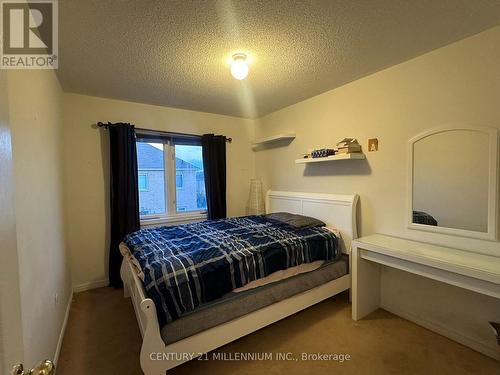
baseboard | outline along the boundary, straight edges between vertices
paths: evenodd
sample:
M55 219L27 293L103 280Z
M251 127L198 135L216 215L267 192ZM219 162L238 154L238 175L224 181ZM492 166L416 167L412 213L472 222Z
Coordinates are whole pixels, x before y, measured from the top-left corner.
M56 349L54 356L54 364L57 366L64 337L67 325L73 298L73 291L71 291L67 305L65 315L61 329Z
M107 286L109 285L109 280L105 279L101 280L99 280L85 283L73 286L73 292L76 293Z
M481 342L462 333L452 329L432 320L422 318L410 312L403 310L399 307L385 304L382 303L380 307L383 309L410 321L459 343L473 349L494 359L500 360L500 353L497 347L489 346L487 343Z

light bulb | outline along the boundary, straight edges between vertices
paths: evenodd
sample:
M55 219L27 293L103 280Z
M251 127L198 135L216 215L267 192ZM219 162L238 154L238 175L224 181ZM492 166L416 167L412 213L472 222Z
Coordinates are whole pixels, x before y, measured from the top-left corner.
M235 79L242 80L246 78L248 74L249 70L246 60L246 55L244 54L237 54L233 55L233 61L231 65L231 73L232 75Z

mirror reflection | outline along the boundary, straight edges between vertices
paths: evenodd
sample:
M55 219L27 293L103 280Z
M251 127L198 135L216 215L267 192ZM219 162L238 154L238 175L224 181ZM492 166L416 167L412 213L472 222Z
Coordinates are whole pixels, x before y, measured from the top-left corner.
M488 232L488 209L489 163L488 156L489 138L488 134L477 131L456 129L433 134L414 142L413 148L413 223L419 224L481 232Z

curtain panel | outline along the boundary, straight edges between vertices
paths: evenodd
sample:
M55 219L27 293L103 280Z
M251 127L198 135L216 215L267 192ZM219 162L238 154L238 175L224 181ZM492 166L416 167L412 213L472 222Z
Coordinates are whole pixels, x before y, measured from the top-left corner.
M134 126L126 123L118 123L114 124L108 124L108 128L110 140L110 191L111 213L111 237L109 255L109 276L110 286L118 288L123 286L120 274L122 259L119 249L119 245L126 235L140 229L139 204L137 160Z
M204 134L201 139L205 180L205 186L207 202L208 215L208 219L218 219L227 217L226 200L226 139L224 136L211 134Z

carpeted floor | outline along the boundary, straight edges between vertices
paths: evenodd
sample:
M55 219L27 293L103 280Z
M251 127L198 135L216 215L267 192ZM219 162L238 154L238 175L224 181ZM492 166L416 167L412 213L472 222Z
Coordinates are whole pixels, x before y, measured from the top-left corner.
M365 319L357 322L351 320L351 309L345 293L334 299L328 300L227 345L216 352L224 352L229 360L230 353L251 352L293 353L300 358L303 353L326 353L349 354L351 359L342 363L335 361L227 361L218 360L200 361L194 360L169 371L168 375L193 374L362 374L454 374L500 374L500 363L450 340L382 310L377 311ZM122 298L122 291L108 288L101 288L75 295L59 362L57 375L138 375L142 373L138 362L141 339L130 300Z

